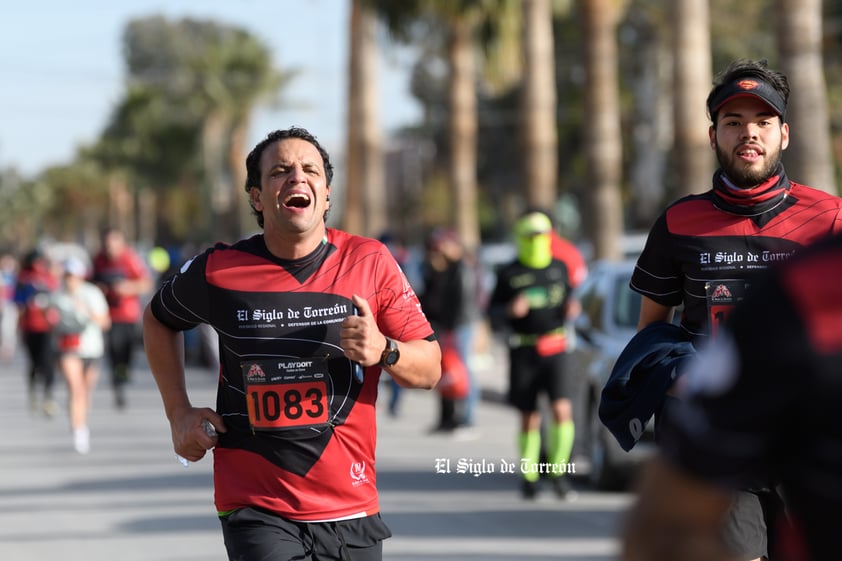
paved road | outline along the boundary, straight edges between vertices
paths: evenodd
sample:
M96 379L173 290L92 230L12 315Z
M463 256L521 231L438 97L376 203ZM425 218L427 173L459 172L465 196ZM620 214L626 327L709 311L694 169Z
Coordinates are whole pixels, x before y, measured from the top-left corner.
M226 559L212 502L211 463L209 457L185 469L175 460L160 402L149 372L140 361L130 393L129 409L115 412L105 379L97 388L91 422L92 450L86 457L74 453L64 407L54 419L28 412L20 358L15 363L0 365L0 425L5 433L0 443L0 559L22 561L202 561ZM484 400L478 412L478 434L447 436L428 433L438 411L434 393L411 389L405 392L400 416L394 419L381 411L378 456L378 475L383 515L395 534L385 545L385 559L392 561L608 561L616 558L616 529L630 496L588 492L578 480L579 496L575 502L560 502L547 493L528 503L518 496L518 476L499 472L502 461L515 462L516 417L513 411L492 400ZM191 395L196 404L213 405L214 376L196 367L188 372ZM502 389L504 367L497 358L481 363L480 380L487 395L494 395ZM456 473L460 460L473 469L474 473ZM65 397L63 384L57 384L59 401ZM449 460L451 473L442 472Z

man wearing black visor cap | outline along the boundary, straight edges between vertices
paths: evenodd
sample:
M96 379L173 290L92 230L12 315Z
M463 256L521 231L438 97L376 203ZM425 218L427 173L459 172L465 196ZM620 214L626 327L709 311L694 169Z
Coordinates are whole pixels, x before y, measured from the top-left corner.
M709 112L715 121L714 115L728 102L739 97L754 97L761 100L767 104L783 122L785 119L788 91L779 91L771 84L760 78L743 77L723 84L710 95L708 102Z
M780 158L789 143L790 129L785 120L790 89L786 75L768 68L766 61L737 60L718 76L707 99L710 147L715 151L719 168L713 173L712 188L702 193L686 196L668 206L653 225L630 282L631 288L643 295L638 331L662 322L671 322L676 308L683 306L679 334L697 349L717 339L725 319L762 272L787 259L818 240L842 230L842 200L823 191L790 181ZM683 500L704 481L738 490L722 522L721 542L738 560L775 559L776 545L784 540L776 530L785 524L783 501L776 491L776 472L767 465L762 472L743 469L754 465L751 443L713 439L684 399L689 389L680 366L656 416L656 438L659 444L658 478L645 478L640 496L646 500L633 513L632 549L649 552L647 559L688 557L658 557L652 549L668 542L678 548L677 529L694 536L699 516L714 516L701 502L692 514L681 505L696 504L695 499ZM756 404L747 402L741 419L733 419L734 427L750 416ZM645 365L646 349L633 349L641 355L640 365ZM798 419L786 419L781 422L797 423Z

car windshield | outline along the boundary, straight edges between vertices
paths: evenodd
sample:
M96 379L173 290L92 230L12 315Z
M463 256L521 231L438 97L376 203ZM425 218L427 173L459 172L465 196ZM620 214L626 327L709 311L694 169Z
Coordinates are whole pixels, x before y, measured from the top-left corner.
M625 275L620 275L615 279L614 290L616 296L615 319L614 317L615 324L619 327L636 328L638 323L641 303L641 298L640 294L633 291L629 288L630 277Z

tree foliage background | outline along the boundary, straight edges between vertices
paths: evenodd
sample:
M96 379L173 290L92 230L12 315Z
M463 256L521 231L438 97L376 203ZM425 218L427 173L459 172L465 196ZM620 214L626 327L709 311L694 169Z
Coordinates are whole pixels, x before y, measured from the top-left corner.
M128 22L123 35L125 89L98 141L80 149L74 161L46 169L33 178L19 177L14 170L0 170L0 248L17 253L45 238L91 244L99 228L119 223L135 240L166 245L232 240L255 229L243 193L245 145L252 112L263 103L283 103L283 90L296 76L247 30L214 21L186 19L172 21L155 15ZM456 189L473 189L469 202L480 242L506 239L513 213L530 202L523 162L522 54L519 3L508 0L409 0L402 2L361 0L383 26L376 43L381 50L398 41L414 46L418 56L410 89L423 107L422 120L384 140L389 228L409 242L419 242L432 227L456 225L466 212L454 198ZM686 188L679 172L671 111L672 37L671 0L600 0L617 8L615 31L619 121L612 132L622 144L618 190L624 229L645 230L662 207ZM580 241L591 235L587 228L605 208L585 206L593 181L585 148L596 109L586 109L587 41L580 15L593 2L548 0L551 5L556 107L555 118L557 169L554 212L565 234ZM773 68L781 64L774 14L781 0L709 1L711 75L736 58L768 59ZM467 24L474 65L469 77L474 90L476 125L472 180L468 187L458 187L459 176L447 172L455 151L453 91L453 32ZM827 120L835 181L839 180L842 143L842 62L839 58L842 2L823 3L820 46L827 92ZM703 186L709 183L709 176L693 180ZM789 9L799 9L799 2L788 0ZM792 135L810 136L810 132L795 130ZM341 166L335 183L343 182Z

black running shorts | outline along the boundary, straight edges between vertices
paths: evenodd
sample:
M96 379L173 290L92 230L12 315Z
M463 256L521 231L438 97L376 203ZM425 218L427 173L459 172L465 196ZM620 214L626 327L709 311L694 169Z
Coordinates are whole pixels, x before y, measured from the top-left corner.
M292 521L257 508L243 508L220 518L224 540L230 561L382 561L382 540L391 536L391 532L382 520L379 514L367 517L333 522L306 523Z
M538 397L542 392L546 393L551 402L563 398L574 398L575 385L573 376L567 370L568 354L564 352L546 356L540 356L533 345L510 349L510 367L508 399L510 404L522 412L533 412L538 410Z

